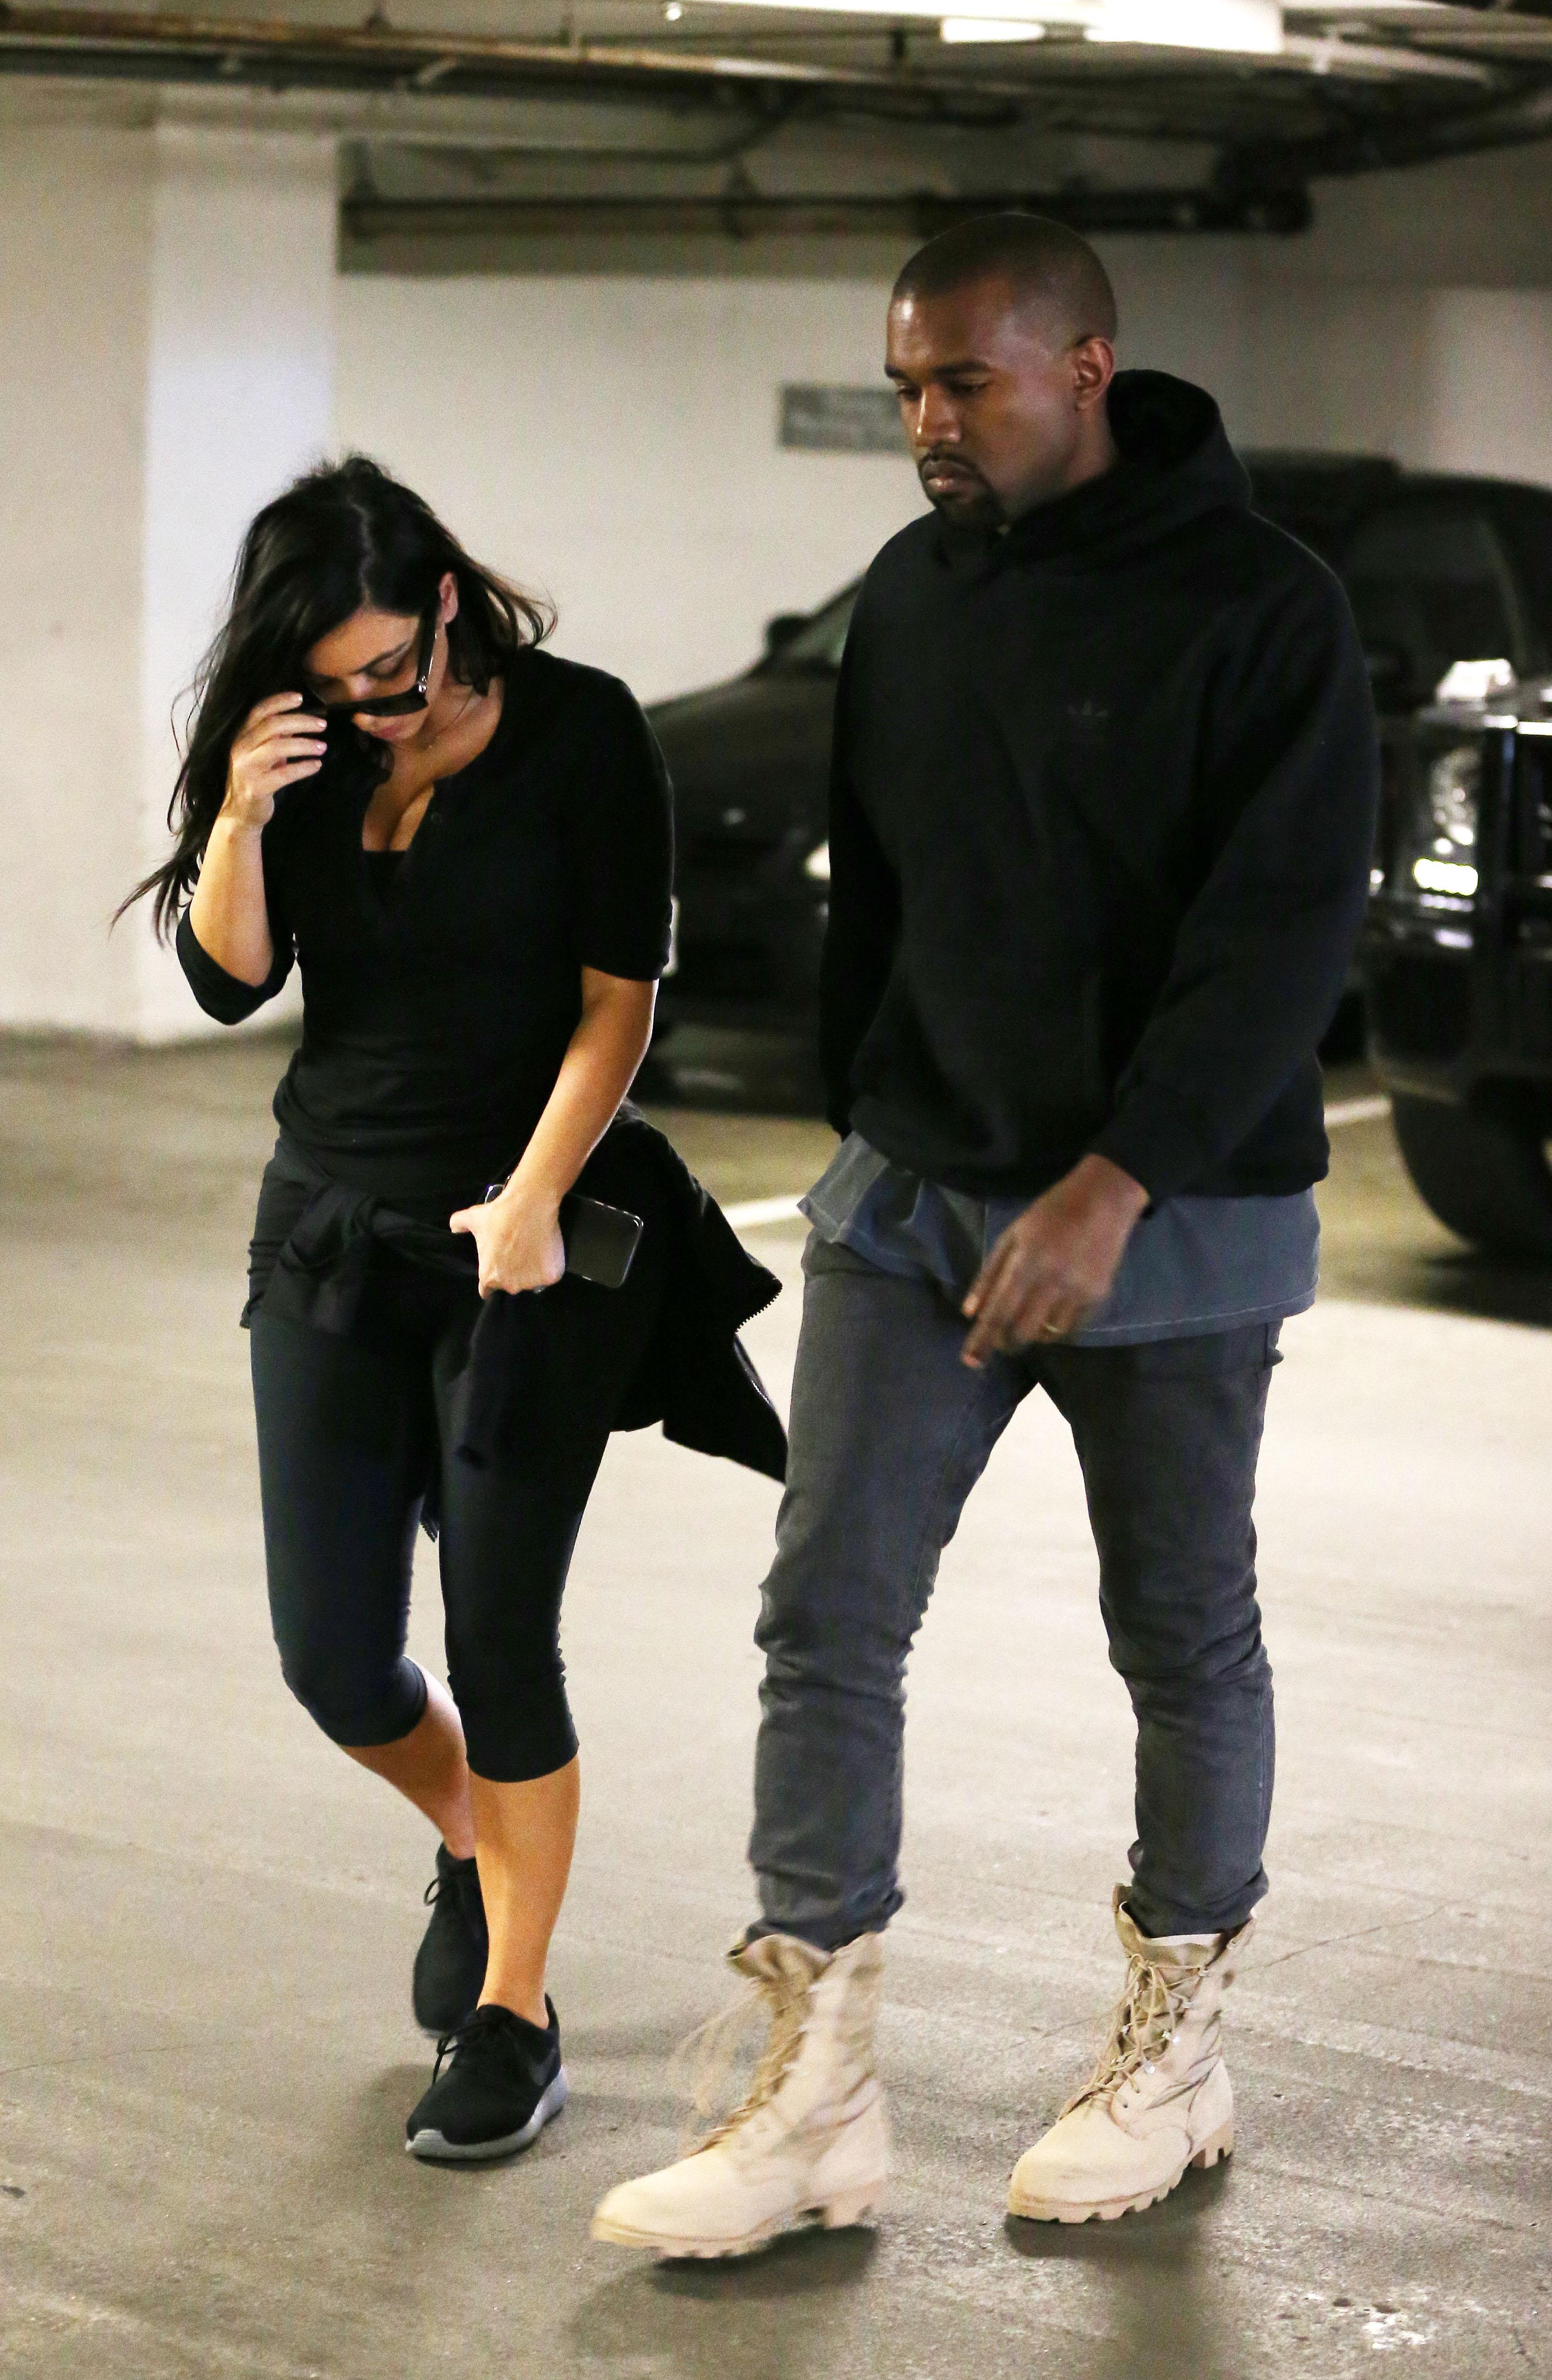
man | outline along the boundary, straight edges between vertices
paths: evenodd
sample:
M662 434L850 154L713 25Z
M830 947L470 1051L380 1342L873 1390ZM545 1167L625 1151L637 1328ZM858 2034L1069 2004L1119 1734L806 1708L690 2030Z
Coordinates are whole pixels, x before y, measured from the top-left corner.
M1327 1164L1315 1046L1339 995L1365 895L1376 781L1364 661L1340 589L1320 562L1248 509L1248 483L1205 394L1156 372L1114 374L1112 292L1094 250L1054 223L1001 214L946 232L907 263L889 308L886 363L932 511L883 549L861 590L837 696L823 1037L839 1155L813 1192L788 1487L758 1634L766 1657L752 1852L763 1912L731 1957L768 2002L771 2035L746 2104L700 2152L605 2199L595 2233L679 2255L742 2253L797 2219L856 2222L879 2202L888 2143L872 2044L886 1924L898 1907L905 1662L946 1543L996 1439L1025 1393L1042 1386L1073 1429L1100 1560L1102 1613L1138 1722L1136 1838L1115 1917L1129 1972L1112 2034L1089 2081L1013 2172L1011 2211L1067 2222L1143 2207L1233 2147L1232 2097L1218 2043L1220 1998L1261 1895L1273 1757L1271 1677L1260 1637L1251 1512L1263 1415L1280 1321L1312 1303L1318 1233L1311 1189Z

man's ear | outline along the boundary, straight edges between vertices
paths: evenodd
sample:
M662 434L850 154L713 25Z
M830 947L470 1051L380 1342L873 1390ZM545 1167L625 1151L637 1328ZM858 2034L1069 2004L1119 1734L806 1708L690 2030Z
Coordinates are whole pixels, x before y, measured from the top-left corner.
M1069 352L1074 400L1080 410L1086 410L1103 400L1115 372L1116 361L1113 346L1107 338L1095 334L1078 343Z

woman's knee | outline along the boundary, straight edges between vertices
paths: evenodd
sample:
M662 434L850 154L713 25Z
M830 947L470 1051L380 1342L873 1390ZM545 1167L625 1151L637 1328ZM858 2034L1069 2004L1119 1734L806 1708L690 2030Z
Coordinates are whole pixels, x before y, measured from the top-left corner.
M282 1654L282 1675L288 1689L331 1742L350 1749L372 1748L397 1742L412 1730L425 1712L427 1694L424 1676L416 1664L404 1656L385 1669L347 1665L303 1646Z
M469 1766L476 1776L495 1783L523 1782L550 1774L567 1765L578 1753L578 1741L558 1662L552 1673L502 1681L479 1673L472 1682L466 1676L451 1681L464 1730Z

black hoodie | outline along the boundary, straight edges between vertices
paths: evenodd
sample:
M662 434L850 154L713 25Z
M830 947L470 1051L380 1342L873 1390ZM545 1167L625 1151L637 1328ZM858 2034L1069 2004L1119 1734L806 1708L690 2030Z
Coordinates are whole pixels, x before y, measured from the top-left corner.
M1107 401L1119 464L996 535L919 518L888 543L866 574L839 680L831 802L831 910L824 968L824 1045L831 1121L929 1180L984 1196L1038 1194L1091 1150L1111 1158L1153 1196L1291 1193L1323 1176L1327 1157L1315 1047L1338 999L1367 892L1377 777L1374 719L1363 654L1340 584L1311 552L1249 510L1249 484L1208 395L1163 373L1120 373Z

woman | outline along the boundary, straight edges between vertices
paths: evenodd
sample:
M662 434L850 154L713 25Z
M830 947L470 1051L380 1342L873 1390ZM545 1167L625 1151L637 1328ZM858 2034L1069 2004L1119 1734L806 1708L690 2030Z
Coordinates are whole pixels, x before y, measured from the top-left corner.
M776 1292L657 1135L621 1103L649 1043L656 981L668 955L672 847L668 785L651 732L622 684L539 650L545 614L472 561L421 500L363 457L306 476L257 516L241 550L230 614L207 660L170 818L177 847L145 884L203 1008L228 1024L252 1014L300 962L304 1035L274 1103L281 1135L260 1192L248 1301L270 1600L284 1677L326 1734L416 1804L439 1832L432 1919L414 1966L414 2012L440 2040L435 2075L408 2122L408 2146L422 2156L479 2160L527 2146L567 2097L545 1957L568 1876L578 1812L579 1767L556 1635L562 1590L580 1520L611 1427L662 1418L671 1434L780 1475L782 1434L733 1334ZM561 1202L574 1186L645 1221L623 1286L568 1272ZM450 1694L405 1656L412 1545L418 1519L439 1527Z

